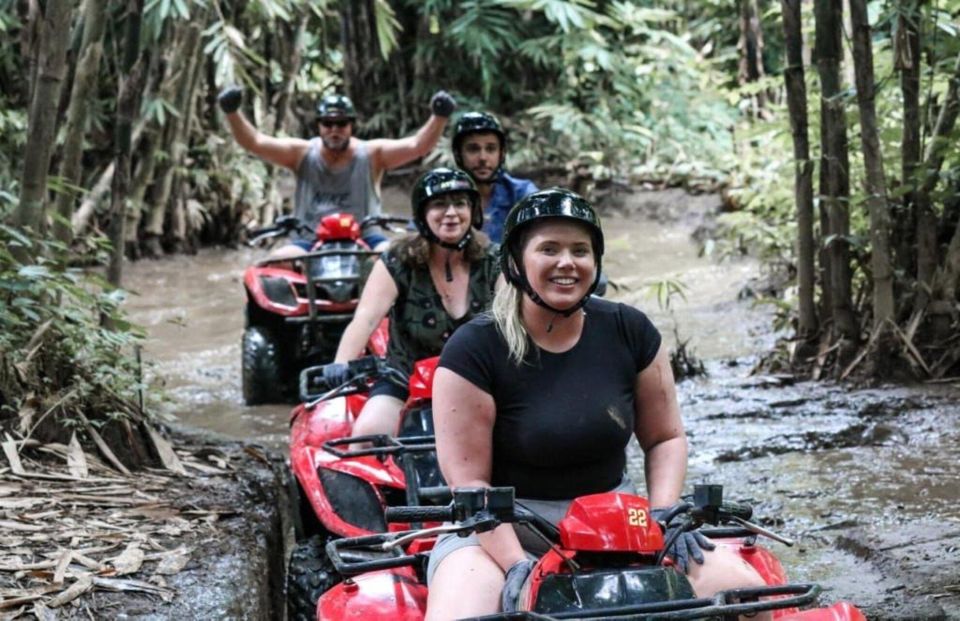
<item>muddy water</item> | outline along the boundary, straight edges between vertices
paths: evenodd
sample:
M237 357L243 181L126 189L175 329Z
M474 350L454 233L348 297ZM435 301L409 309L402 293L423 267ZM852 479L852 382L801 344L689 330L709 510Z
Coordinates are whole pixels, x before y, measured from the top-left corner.
M147 328L150 337L144 357L151 361L153 376L164 382L175 401L170 409L183 423L275 446L285 445L289 406L244 407L240 391L240 339L243 328L243 271L248 264L266 254L265 250L244 248L239 250L207 249L192 257L181 256L158 261L143 261L126 266L125 283L133 292L127 306L134 320ZM650 206L663 208L662 199L644 199L608 215L604 223L609 236L609 250L605 268L616 287L609 296L639 306L650 314L670 342L677 331L695 353L707 358L748 356L770 342L768 312L735 299L744 282L757 271L753 262L718 265L697 255L697 247L689 240L693 223L715 204L715 199L691 198L684 220L665 223L638 217L636 211ZM687 287L686 300L674 298L669 309L661 309L649 289L650 284L663 279L679 280ZM389 188L385 193L386 209L403 214L404 196ZM735 323L723 321L734 314L739 318ZM670 200L676 200L677 193L669 193Z
M795 579L819 580L833 590L826 599L845 597L882 611L877 594L890 587L884 576L869 572L855 558L836 549L835 537L853 526L892 530L917 519L934 517L956 525L960 522L960 445L956 386L859 390L827 385L784 384L782 379L749 376L755 355L771 345L770 310L737 299L737 294L758 269L749 261L719 264L700 257L689 235L704 212L715 207L715 198L687 198L670 193L633 196L621 210L604 215L609 250L604 269L618 288L610 295L648 311L669 342L689 339L688 348L707 360L708 378L681 382L679 389L691 449L688 482L723 483L730 497L756 502L759 520L802 543L793 548L773 544ZM148 328L150 338L146 352L154 378L162 378L174 399L169 408L181 422L280 448L285 447L289 406L244 407L240 395L239 345L243 322L242 270L265 251L211 249L194 256L128 265L125 281L136 293L127 305L135 320ZM648 293L650 284L666 278L683 282L687 298L674 297L666 310ZM387 193L386 205L403 214L403 196ZM642 464L635 452L630 465L635 480L642 481Z

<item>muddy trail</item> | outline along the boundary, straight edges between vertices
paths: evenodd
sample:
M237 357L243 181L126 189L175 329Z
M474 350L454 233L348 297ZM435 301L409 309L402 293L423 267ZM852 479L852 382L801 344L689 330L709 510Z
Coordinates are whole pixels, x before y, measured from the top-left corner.
M783 560L791 579L819 581L827 588L822 600L848 599L860 605L871 619L960 619L960 572L954 566L960 555L960 434L956 385L868 388L794 382L791 378L750 375L758 354L773 345L772 310L739 295L758 275L758 265L750 260L720 263L700 256L690 234L719 208L718 198L673 191L633 191L602 213L609 246L604 267L616 288L607 296L638 306L650 315L669 343L685 340L687 349L706 361L707 377L680 382L679 389L690 446L688 486L700 482L723 483L727 497L754 502L759 523L798 541L796 547L769 544ZM146 352L153 380L165 384L173 398L169 411L181 423L285 452L289 406L244 407L240 393L240 339L243 327L243 269L266 253L265 249L206 249L198 255L129 265L125 275L127 287L135 292L127 305L135 321L145 326L150 336ZM650 285L663 280L681 281L686 298L672 297L669 310L659 307ZM405 213L405 194L388 188L383 199L388 212ZM636 481L642 481L642 464L635 454L629 466Z

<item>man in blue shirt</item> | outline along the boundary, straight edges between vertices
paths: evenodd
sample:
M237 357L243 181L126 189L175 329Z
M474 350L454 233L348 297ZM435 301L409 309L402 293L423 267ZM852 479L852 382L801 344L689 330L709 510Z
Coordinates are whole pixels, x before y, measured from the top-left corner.
M505 133L500 123L493 115L482 112L466 112L460 116L456 124L452 144L453 153L457 165L471 176L478 187L484 212L484 230L494 242L501 243L504 221L511 207L521 198L539 190L532 181L513 177L504 170L507 148Z

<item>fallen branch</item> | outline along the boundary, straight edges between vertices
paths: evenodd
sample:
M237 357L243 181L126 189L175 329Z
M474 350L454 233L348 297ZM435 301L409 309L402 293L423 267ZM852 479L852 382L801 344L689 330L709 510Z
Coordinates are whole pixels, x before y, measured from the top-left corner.
M51 608L58 608L72 601L92 588L93 584L93 579L89 576L85 575L78 578L70 587L51 599L46 605Z
M893 324L895 334L900 338L904 345L907 352L911 355L924 371L928 377L933 375L932 374L929 367L913 343L901 329L895 324Z
M126 475L131 475L130 471L122 464L99 434L93 427L82 411L78 411L77 413L81 419L87 431L105 458L119 471Z
M876 326L875 326L868 340L868 341L851 363L844 369L839 378L841 381L846 379L849 375L860 363L870 351L884 324L882 323Z

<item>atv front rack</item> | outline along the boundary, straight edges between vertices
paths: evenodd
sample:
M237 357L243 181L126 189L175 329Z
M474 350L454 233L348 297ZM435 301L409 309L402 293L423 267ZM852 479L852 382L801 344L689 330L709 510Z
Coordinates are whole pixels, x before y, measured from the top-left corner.
M397 437L381 434L341 438L327 441L323 443L322 448L327 452L339 458L344 458L374 455L383 458L389 455L396 455L401 453L422 452L434 451L436 449L434 435ZM372 443L372 446L356 449L342 449L341 446L348 445L356 443Z
M470 618L470 621L557 621L565 619L581 619L599 621L665 621L707 619L735 620L742 615L748 616L761 612L801 607L815 602L823 589L816 583L798 583L764 587L737 589L718 592L711 598L701 598L639 604L625 606L577 610L549 613L524 612L504 613ZM778 598L762 601L756 600L768 597Z

